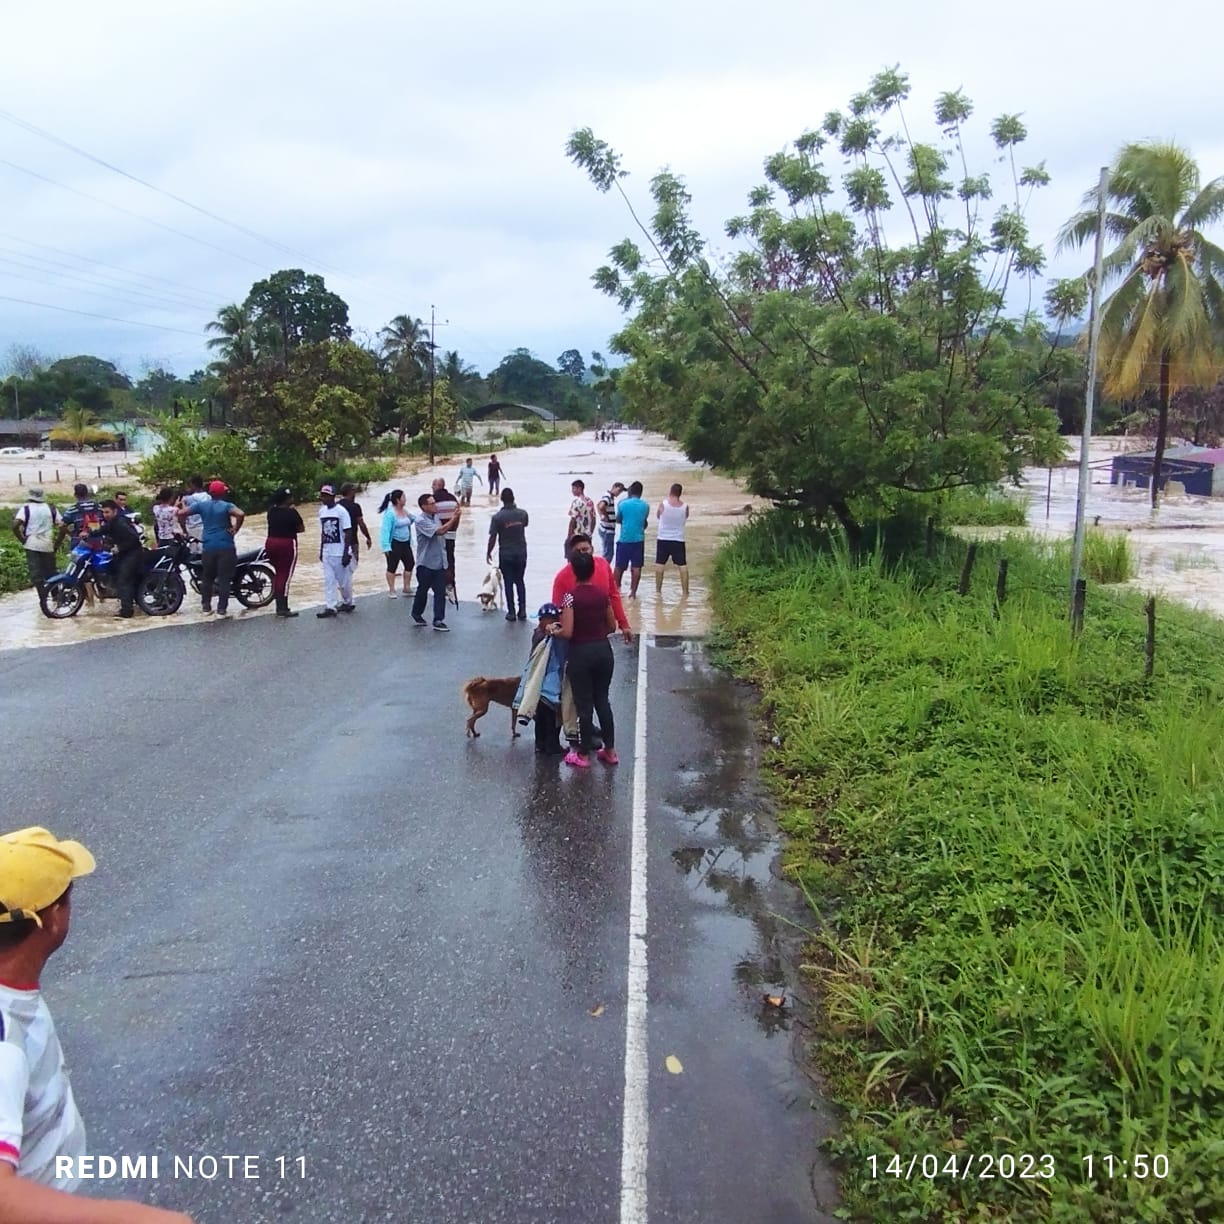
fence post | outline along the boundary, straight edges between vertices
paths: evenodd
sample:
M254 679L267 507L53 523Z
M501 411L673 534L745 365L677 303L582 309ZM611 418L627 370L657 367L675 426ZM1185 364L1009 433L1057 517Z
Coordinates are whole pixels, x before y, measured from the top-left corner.
M1072 629L1073 637L1077 637L1082 632L1086 594L1086 579L1077 579L1073 600L1072 617Z
M928 559L934 557L934 516L928 516L926 523L926 531L925 554Z
M38 476L39 484L41 485L44 483L42 470L40 469L38 472Z
M21 472L19 470L18 475L18 482L19 486L23 485L23 477Z
M97 478L101 480L101 470L100 466L101 465L97 466Z
M970 542L958 585L958 595L965 596L968 592L971 572L976 558L977 542Z
M56 469L56 473L55 480L57 484L61 482L60 471L59 469Z
M1001 559L999 563L996 585L995 598L995 613L996 619L1000 614L1000 609L1006 598L1006 585L1009 562L1005 559Z
M1145 645L1145 679L1150 679L1153 673L1155 649L1155 599L1153 595L1146 600L1145 609L1147 620L1147 631Z

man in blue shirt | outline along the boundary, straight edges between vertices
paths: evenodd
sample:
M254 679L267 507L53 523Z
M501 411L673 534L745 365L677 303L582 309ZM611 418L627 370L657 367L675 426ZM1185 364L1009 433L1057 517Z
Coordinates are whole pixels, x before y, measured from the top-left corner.
M642 497L643 487L641 481L634 481L628 488L629 496L622 500L616 512L616 522L620 527L620 535L616 544L614 577L618 590L626 567L631 571L631 588L628 598L635 600L644 561L645 528L649 517L650 507Z
M236 552L234 539L245 517L244 512L224 498L229 489L221 480L214 480L207 486L208 501L197 501L192 507L185 506L177 511L179 521L185 523L189 515L196 514L202 520L201 589L203 614L212 616L214 588L217 596L217 617L228 618L228 606L236 563Z

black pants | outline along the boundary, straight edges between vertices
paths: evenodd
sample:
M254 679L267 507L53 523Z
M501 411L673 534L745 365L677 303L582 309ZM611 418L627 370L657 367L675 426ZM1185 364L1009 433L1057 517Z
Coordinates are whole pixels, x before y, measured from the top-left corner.
M211 610L215 588L217 602L217 612L226 612L232 587L236 561L236 551L232 548L226 549L205 549L202 554L201 584L202 604L206 610Z
M571 643L566 668L579 720L580 735L579 750L587 755L591 751L594 734L594 714L598 712L601 737L605 748L612 750L615 744L613 715L609 700L609 691L614 669L614 657L611 645L606 638L596 642Z
M520 612L526 613L526 601L524 577L527 558L525 554L507 556L499 551L499 564L504 584L507 614L514 614L517 608Z
M539 753L556 754L564 751L560 744L558 716L552 707L541 700L537 705L534 721L534 730L535 748Z
M414 619L422 619L427 602L429 591L433 590L433 618L435 624L444 623L446 610L446 589L447 571L418 566L416 571L417 581L417 589L413 599L412 614Z
M125 614L133 614L135 592L144 569L144 550L137 547L116 554L112 563L115 569L115 583L120 602L120 610Z

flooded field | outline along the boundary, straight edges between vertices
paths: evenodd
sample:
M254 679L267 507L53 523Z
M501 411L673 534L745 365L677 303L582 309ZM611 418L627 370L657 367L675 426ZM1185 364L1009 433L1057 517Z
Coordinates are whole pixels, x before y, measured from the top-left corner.
M529 512L527 590L530 610L549 598L553 576L563 563L562 552L572 479L582 478L593 501L614 481L642 480L645 497L654 507L674 480L681 483L691 510L687 536L691 584L689 596L682 597L675 568L669 566L661 598L656 596L653 566L654 544L653 514L647 536L646 563L637 601L626 601L627 614L635 629L672 635L699 635L708 629L708 572L720 538L742 521L753 500L736 483L687 461L675 445L658 436L634 431L618 432L616 443L596 441L589 431L539 447L501 452L504 486L514 489L517 504ZM61 644L98 636L147 631L203 620L194 592L189 591L182 611L172 617L116 620L117 602L105 600L64 622L44 618L31 591L0 598L0 649ZM355 595L387 598L383 557L378 548L378 506L387 491L403 487L412 506L437 474L452 484L462 460L457 458L431 467L414 460L395 480L370 486L359 498L375 545L369 552L363 544L354 584ZM478 486L460 524L456 550L457 588L461 602L473 600L486 575L485 553L490 516L501 503ZM316 505L299 507L307 524L290 593L291 605L307 612L322 604ZM262 507L243 506L249 515L237 542L239 550L261 546L265 534ZM230 601L236 619L272 615L272 609L248 612ZM476 456L476 468L483 480L487 456ZM402 600L405 626L409 623L408 602ZM225 632L228 622L218 622L216 631ZM622 592L628 594L628 574ZM293 623L304 627L306 617Z

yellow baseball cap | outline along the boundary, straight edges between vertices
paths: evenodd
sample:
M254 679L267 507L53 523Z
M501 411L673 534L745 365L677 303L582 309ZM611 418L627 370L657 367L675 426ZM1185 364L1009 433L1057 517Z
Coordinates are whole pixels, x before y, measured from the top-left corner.
M80 842L58 839L45 828L34 826L0 836L0 923L32 918L42 926L37 914L63 895L73 879L92 873L96 865L93 855Z

